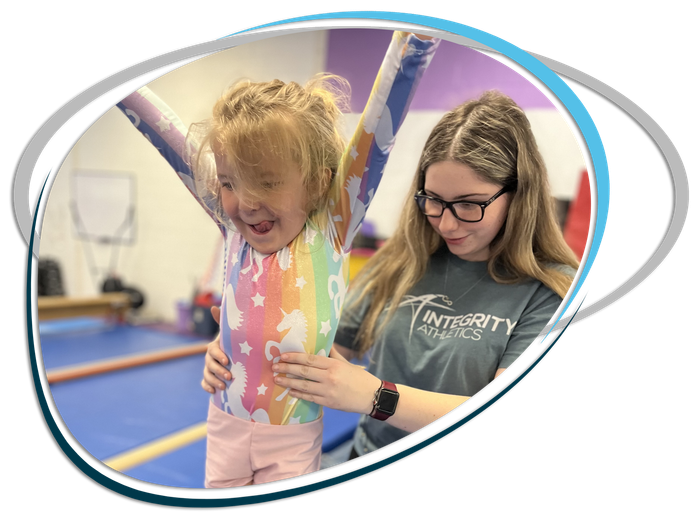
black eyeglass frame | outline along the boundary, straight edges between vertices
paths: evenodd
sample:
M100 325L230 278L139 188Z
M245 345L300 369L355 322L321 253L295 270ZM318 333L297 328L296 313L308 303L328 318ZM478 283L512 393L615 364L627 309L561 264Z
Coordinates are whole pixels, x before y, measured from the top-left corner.
M482 221L485 214L485 209L499 197L508 192L515 190L515 188L511 186L505 186L495 194L488 200L482 203L462 200L450 202L425 194L424 189L414 195L414 199L418 206L420 211L427 217L440 218L444 213L445 208L448 208L456 219L463 222L474 223ZM453 206L457 204L470 204L479 206L481 209L481 217L477 220L464 220L458 216ZM442 212L438 215L429 215L425 213L420 203L420 199L425 199L441 203L442 207Z

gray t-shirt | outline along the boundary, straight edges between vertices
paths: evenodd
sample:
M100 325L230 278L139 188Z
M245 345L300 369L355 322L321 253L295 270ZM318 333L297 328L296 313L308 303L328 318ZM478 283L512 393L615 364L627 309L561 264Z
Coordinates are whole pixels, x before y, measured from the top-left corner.
M428 391L455 395L472 396L493 380L497 369L508 367L533 342L562 302L562 298L538 281L530 280L516 284L498 284L487 274L487 262L468 262L455 257L445 247L431 257L427 272L403 299L397 311L370 351L369 371L380 379ZM348 295L334 342L351 349L357 349L355 338L369 301L365 301L356 308L351 308L352 294ZM366 434L371 449L384 446L408 434L386 423L363 416L358 434Z

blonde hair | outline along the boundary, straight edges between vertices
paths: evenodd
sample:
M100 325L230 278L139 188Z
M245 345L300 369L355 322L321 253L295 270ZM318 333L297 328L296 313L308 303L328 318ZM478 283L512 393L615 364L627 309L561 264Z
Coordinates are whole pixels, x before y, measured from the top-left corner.
M213 154L224 158L236 182L253 198L261 199L275 188L259 175L262 161L274 160L286 164L293 164L299 169L307 195L306 213L319 225L324 224L329 200L338 196L339 189L333 181L345 146L345 140L342 135L342 110L348 105L349 85L345 79L335 75L319 74L303 86L295 82L286 83L279 80L264 82L241 81L233 85L214 105L211 119L195 131L202 133L195 158L193 170L199 186L206 186L211 198L216 198L218 217L226 219L220 204L220 184L216 177L216 168L211 166ZM204 153L208 153L209 167L203 167Z
M516 283L530 278L538 280L563 298L571 285L572 278L559 270L557 265L567 265L578 269L578 260L564 240L555 215L554 201L551 196L545 165L539 152L529 123L523 111L509 97L494 91L484 93L478 100L468 101L445 115L432 131L423 150L412 187L402 212L396 232L376 253L352 283L362 289L352 306L357 306L364 297L371 297L371 302L356 339L360 343L359 357L370 348L378 334L396 310L402 298L424 276L431 255L446 244L414 203L413 195L424 188L426 170L432 164L443 161L452 161L467 165L486 181L513 189L506 222L491 243L488 273L498 283ZM380 317L388 303L388 312L380 326Z

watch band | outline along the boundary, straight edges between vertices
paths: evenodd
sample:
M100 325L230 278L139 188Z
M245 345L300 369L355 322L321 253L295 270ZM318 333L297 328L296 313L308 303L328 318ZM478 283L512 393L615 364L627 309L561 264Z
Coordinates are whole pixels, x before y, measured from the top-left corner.
M384 421L394 414L399 400L399 394L395 384L387 381L382 381L381 385L375 393L373 403L373 408L369 416L376 419Z

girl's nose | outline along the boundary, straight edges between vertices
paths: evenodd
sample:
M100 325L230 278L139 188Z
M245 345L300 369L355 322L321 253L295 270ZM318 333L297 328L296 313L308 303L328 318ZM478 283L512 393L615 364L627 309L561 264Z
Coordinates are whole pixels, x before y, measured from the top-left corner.
M459 222L449 209L445 209L440 219L439 228L441 232L446 233L457 229Z
M241 211L248 212L254 212L260 209L261 204L259 200L255 198L248 195L243 194L239 196L239 207Z

